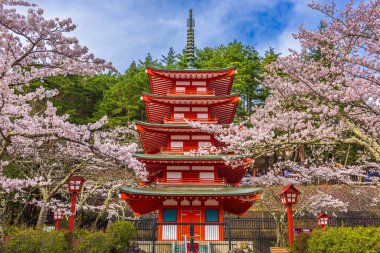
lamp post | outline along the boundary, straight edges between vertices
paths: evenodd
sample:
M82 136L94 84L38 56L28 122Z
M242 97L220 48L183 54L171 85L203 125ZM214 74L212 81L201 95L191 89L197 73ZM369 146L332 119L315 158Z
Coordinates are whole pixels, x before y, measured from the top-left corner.
M74 176L70 178L68 184L68 190L71 194L71 208L69 220L69 224L68 229L70 233L72 233L74 229L74 225L75 215L76 207L75 209L77 193L81 191L82 185L83 187L84 178L79 176Z
M279 194L280 198L283 205L286 205L287 209L288 223L288 229L289 243L292 248L294 241L293 216L292 213L292 205L297 203L298 195L301 193L291 184L286 186L279 192Z
M59 230L60 222L63 218L63 211L60 209L56 209L53 214L53 217L55 221L55 230L57 231Z
M330 218L326 213L322 213L318 215L317 219L318 225L320 225L322 228L322 230L326 230L327 224L328 226L328 221Z

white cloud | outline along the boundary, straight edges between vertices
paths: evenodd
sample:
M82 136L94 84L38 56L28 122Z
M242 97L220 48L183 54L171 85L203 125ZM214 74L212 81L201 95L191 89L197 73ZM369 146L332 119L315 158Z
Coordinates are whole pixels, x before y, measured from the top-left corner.
M156 58L160 58L162 54L166 54L171 46L179 53L186 45L186 21L189 8L193 8L196 25L196 46L200 48L225 44L235 39L258 48L259 52L263 52L271 46L283 53L287 52L287 48L299 47L291 36L291 32L296 32L301 23L305 23L306 27L316 26L319 22L318 15L307 8L305 0L271 0L267 1L257 0L217 0L197 1L173 0L167 1L137 0L110 0L106 1L98 0L36 0L37 5L45 9L45 14L50 17L71 17L79 27L73 34L97 56L112 61L120 71L124 71L133 60L143 59L149 51ZM282 27L276 32L271 32L267 24L261 20L260 15L270 16L268 20L279 23ZM289 12L281 16L276 12L280 7L289 6Z

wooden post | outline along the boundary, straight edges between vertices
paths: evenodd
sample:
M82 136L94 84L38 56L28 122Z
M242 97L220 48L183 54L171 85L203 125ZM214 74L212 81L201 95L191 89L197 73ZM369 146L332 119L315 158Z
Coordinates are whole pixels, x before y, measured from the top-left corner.
M292 206L293 205L289 204L287 206L288 223L288 234L290 247L293 247L294 241L294 236L293 219L292 210Z
M60 222L62 220L58 219L57 219L55 223L55 230L58 231L59 230Z
M69 220L69 224L68 229L70 233L72 233L74 229L75 214L76 208L75 210L76 202L76 198L77 194L75 191L73 194L72 192L71 205L71 210Z

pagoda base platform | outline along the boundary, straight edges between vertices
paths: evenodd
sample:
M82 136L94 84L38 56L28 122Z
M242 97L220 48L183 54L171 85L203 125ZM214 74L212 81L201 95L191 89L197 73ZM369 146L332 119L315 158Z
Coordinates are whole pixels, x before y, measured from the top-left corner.
M137 243L140 249L147 253L185 253L185 247L186 243L183 241L133 241ZM244 241L194 241L195 249L196 247L198 253L226 253L229 251L230 243L232 249L240 248L242 244L246 247L252 249L253 247L252 241L242 242ZM187 242L187 248L189 249L189 241Z

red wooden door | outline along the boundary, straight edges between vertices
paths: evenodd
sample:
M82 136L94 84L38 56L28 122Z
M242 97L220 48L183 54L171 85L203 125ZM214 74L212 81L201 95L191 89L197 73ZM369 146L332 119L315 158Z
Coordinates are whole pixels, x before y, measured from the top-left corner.
M194 228L194 240L200 240L201 238L201 226L195 224L201 222L201 211L199 210L182 210L181 213L181 222L184 223L195 223ZM183 241L185 234L188 241L190 240L190 226L191 225L187 224L185 225L181 225L181 232L180 237Z
M195 180L199 179L199 172L185 172L185 170L182 174L182 178L186 180Z

